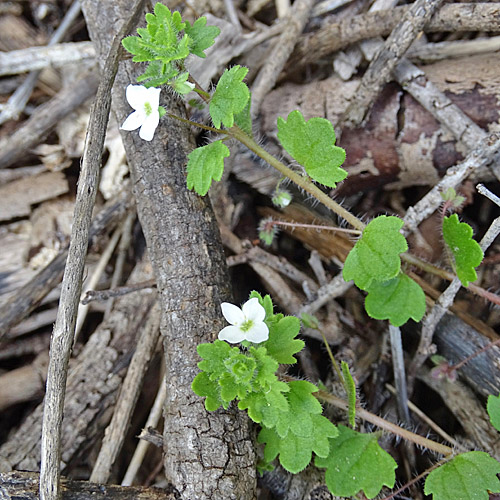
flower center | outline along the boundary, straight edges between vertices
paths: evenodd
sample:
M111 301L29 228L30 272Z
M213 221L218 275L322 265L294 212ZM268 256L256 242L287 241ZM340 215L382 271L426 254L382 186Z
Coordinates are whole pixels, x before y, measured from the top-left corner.
M253 321L251 320L247 320L241 324L239 328L240 328L241 331L246 332L250 330L251 329L253 325Z
M153 112L151 104L149 102L145 102L144 104L144 108L146 116L148 116Z

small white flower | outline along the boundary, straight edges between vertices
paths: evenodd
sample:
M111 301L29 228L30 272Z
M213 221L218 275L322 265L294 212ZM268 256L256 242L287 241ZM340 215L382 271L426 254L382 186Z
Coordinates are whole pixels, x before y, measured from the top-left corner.
M230 343L238 343L246 340L255 343L260 343L266 341L269 336L269 330L267 326L264 322L265 316L265 310L260 304L258 299L254 297L247 301L241 308L229 303L221 303L222 312L225 318L231 325L224 328L219 332L218 339L226 341Z
M159 123L159 98L161 89L152 87L148 88L141 85L128 85L126 91L126 97L128 102L135 111L129 115L120 128L129 131L134 130L140 127L139 135L143 140L150 141L153 139L154 133Z

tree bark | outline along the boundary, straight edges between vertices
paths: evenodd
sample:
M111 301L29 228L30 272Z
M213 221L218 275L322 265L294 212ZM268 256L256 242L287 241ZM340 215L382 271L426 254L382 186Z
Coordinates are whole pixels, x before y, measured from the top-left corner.
M141 141L136 132L123 132L123 140L131 172L138 209L158 287L162 312L161 332L163 336L166 368L167 396L164 412L165 420L165 471L168 478L185 499L251 499L255 497L255 457L246 417L233 410L207 413L201 399L191 391L191 382L198 371L196 347L200 342L212 341L222 326L220 302L230 299L230 286L220 236L209 200L187 190L185 174L187 155L195 145L188 127L164 116L152 142ZM82 0L82 7L98 57L102 60L110 45L112 37L127 15L129 3L125 0ZM134 84L141 69L129 60L121 64L115 81L113 109L120 124L131 111L124 98L127 84ZM162 103L171 113L184 115L183 106L170 93L162 92L167 102Z

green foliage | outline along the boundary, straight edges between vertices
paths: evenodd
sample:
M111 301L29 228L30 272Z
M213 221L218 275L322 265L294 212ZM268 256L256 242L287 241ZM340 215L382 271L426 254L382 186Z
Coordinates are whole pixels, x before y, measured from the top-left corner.
M336 137L332 124L324 118L315 117L306 122L301 112L295 109L288 116L287 121L280 117L277 122L278 130L278 139L286 151L298 162L303 165L308 175L317 182L333 188L341 181L347 177L347 172L340 167L345 161L345 150L335 145Z
M357 287L366 291L374 281L385 281L396 277L400 271L401 263L399 255L407 250L408 246L405 237L399 232L404 222L395 216L379 216L371 221L365 228L361 237L347 256L343 270L343 276L346 281L353 280Z
M457 214L453 214L443 219L443 236L446 244L453 256L454 262L454 269L463 286L468 286L469 282L477 280L477 275L475 269L482 261L483 257L483 253L478 243L472 239L473 230L468 224L459 222Z
M317 467L327 468L325 475L326 483L329 489L334 495L346 497L354 496L362 490L369 499L374 498L380 491L384 485L392 488L395 481L395 470L397 465L393 458L379 446L376 434L362 434L344 426L338 425L339 436L331 443L329 457L314 459Z
M401 272L395 277L387 281L373 281L371 285L367 288L368 294L365 301L365 305L366 311L371 318L382 320L387 319L395 326L401 326L411 318L415 321L420 321L425 313L425 295L421 287L412 279L405 274Z
M268 428L263 428L260 432L258 438L258 443L265 443L264 456L265 460L269 463L279 455L279 459L282 466L291 473L296 473L301 471L310 463L313 451L319 457L326 457L329 453L331 444L329 444L328 438L335 438L338 434L337 428L327 419L321 415L311 415L312 427L312 435L307 437L297 435L290 431L284 440L274 429Z
M489 415L491 424L500 432L500 393L499 396L489 395L487 402L487 411Z
M448 462L431 472L426 480L424 491L426 495L433 494L433 500L488 500L489 496L488 491L495 493L500 492L500 482L496 476L500 471L500 463L484 452L474 451L458 455Z
M348 398L348 402L349 406L348 411L349 423L352 428L355 429L356 403L357 396L356 393L356 388L354 380L350 372L348 364L342 360L341 365L342 374L344 379L344 387L346 391Z
M188 22L184 23L178 11L171 12L164 4L156 3L154 9L154 14L146 14L147 28L137 28L138 36L129 36L124 38L122 42L124 48L133 55L133 62L150 62L145 72L138 78L139 82L143 81L146 87L159 86L166 83L171 84L177 81L177 86L187 94L187 87L184 80L179 82L176 79L184 68L184 60L191 53L201 57L205 57L204 50L212 45L216 36L220 33L220 28L213 26L206 26L206 17L201 17L192 25Z
M300 318L302 322L306 328L310 328L315 330L319 330L320 324L319 326L319 321L317 317L313 315L311 315L307 313L302 313Z
M192 26L189 21L186 21L184 30L188 38L188 46L191 53L201 58L206 58L205 50L213 45L216 37L220 34L220 29L216 26L206 26L207 21L206 17L199 17Z
M220 128L222 123L224 126L229 128L233 126L235 121L235 116L243 112L250 98L250 92L246 84L242 81L248 72L248 68L237 65L225 71L219 80L209 105L209 112L215 127Z
M465 197L458 195L457 194L454 188L450 187L451 188L448 188L446 192L442 193L441 194L442 200L453 208L458 208L464 203L465 199Z
M282 318L273 324L269 325L270 331L269 339L263 343L267 350L269 355L273 357L278 363L285 364L293 364L297 362L296 358L293 355L302 350L305 344L301 339L295 339L300 330L300 323L299 319L293 316L288 316Z
M244 131L248 136L253 137L252 122L251 115L250 110L251 112L251 93L247 102L247 103L242 111L234 114L234 124Z
M224 158L229 156L230 152L226 145L219 140L211 143L205 146L194 149L188 156L187 173L187 185L188 189L194 189L199 195L203 196L207 194L213 180L220 181L224 170Z

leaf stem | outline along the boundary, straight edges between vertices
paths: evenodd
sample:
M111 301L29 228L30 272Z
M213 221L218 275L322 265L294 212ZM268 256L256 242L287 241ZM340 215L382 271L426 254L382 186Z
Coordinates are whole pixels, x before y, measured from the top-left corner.
M427 448L437 453L447 456L453 454L453 449L445 445L441 444L402 428L378 416L358 407L356 412L359 417L385 430L401 437L420 446ZM345 410L348 411L348 403L345 401L327 392L320 390L317 394L320 399L332 405Z
M320 201L325 206L344 219L352 226L362 232L366 225L365 224L322 191L307 177L305 177L295 172L277 159L260 146L242 130L238 126L233 126L228 131L230 135L239 141L293 182Z

